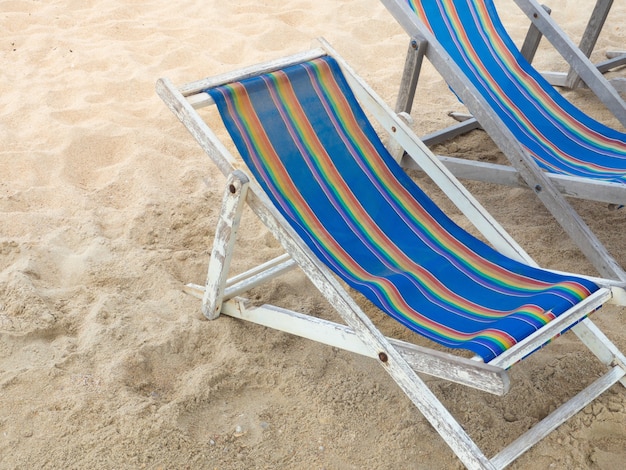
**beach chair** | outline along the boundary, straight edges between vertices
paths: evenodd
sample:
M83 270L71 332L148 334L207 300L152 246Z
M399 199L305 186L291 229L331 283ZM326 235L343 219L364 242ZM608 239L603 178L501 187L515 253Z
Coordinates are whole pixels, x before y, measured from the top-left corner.
M592 119L561 96L522 56L501 23L492 0L435 0L420 2L412 0L381 0L385 6L410 36L411 42L396 107L397 113L407 108L413 97L423 57L427 57L480 125L491 137L510 162L512 167L487 164L475 161L448 158L444 161L458 177L511 185L521 185L530 187L602 276L626 280L626 274L604 246L567 201L563 195L603 202L619 206L626 202L626 134L610 128ZM457 134L446 129L434 135L440 140ZM405 159L404 165L412 166L412 159Z
M530 19L537 31L548 39L570 65L570 70L566 72L541 72L548 82L555 86L573 89L582 86L584 81L576 70L582 70L586 76L587 84L599 97L606 96L604 101L613 99L612 95L607 95L605 83L599 80L598 75L587 70L594 67L602 74L619 67L626 65L626 50L618 51L610 51L606 53L607 60L594 64L584 59L591 56L607 18L614 0L597 0L591 14L580 41L577 47L567 36L563 30L549 16L549 11L535 0L514 0ZM626 93L626 78L620 77L609 80L612 86L620 93Z
M205 286L191 284L185 289L201 298L203 314L210 319L226 314L374 358L386 370L468 468L502 468L613 385L626 383L626 359L587 316L606 302L625 304L623 283L542 270L498 224L323 39L319 48L291 57L177 87L165 78L157 81L157 91L227 178ZM417 374L417 371L500 395L509 391L508 368L569 328L607 366L609 371L490 460L482 452ZM256 306L239 296L297 266L337 311L345 324L275 306ZM459 227L427 197L385 149L358 102L398 141L493 245L487 245ZM227 278L243 206L247 204L284 248L286 254L239 275ZM351 295L355 290L407 328L450 349L421 346L383 336ZM214 102L245 166L239 163L196 110ZM475 358L448 352L457 349L470 350Z

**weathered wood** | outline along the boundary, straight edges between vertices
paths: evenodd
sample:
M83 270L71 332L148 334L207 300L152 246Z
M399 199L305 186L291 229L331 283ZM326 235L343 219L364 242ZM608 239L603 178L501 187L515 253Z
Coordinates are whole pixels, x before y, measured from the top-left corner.
M622 125L626 127L626 103L615 89L595 66L585 54L559 27L551 17L536 0L514 0L520 8L537 28L550 42L570 65L572 70L577 74L598 97L603 104L610 110ZM610 9L611 0L598 0L596 6L600 5L598 9L607 9L607 2ZM602 18L598 16L592 19L595 23ZM564 82L567 86L567 77ZM604 15L599 13L595 14Z
M415 95L423 60L428 43L420 35L410 39L395 107L395 111L398 115L405 113L410 115L415 98ZM481 127L470 115L467 121L421 137L421 140L428 146L432 146ZM399 161L402 157L403 149L394 142L390 147L390 153Z
M270 280L282 275L298 266L293 260L289 259L274 266L268 268L264 271L231 284L230 279L224 293L224 299L226 300L240 295L255 287L265 284Z
M288 263L292 266L296 266L287 253L285 253L273 259L252 268L242 273L229 278L226 285L229 287L262 274L269 270Z
M410 40L398 95L395 110L396 113L406 112L407 114L411 114L412 106L414 101L416 89L426 48L428 43L420 37L415 37Z
M612 59L616 59L625 60L626 58L626 50L622 50L624 51L608 51L606 54L607 58ZM620 65L625 65L622 63L620 63Z
M453 139L458 136L465 134L473 130L481 128L480 124L475 118L471 117L471 118L450 126L446 128L420 137L420 138L424 144L430 147L447 141Z
M504 468L542 439L585 407L622 378L626 374L625 370L618 367L614 367L570 400L562 405L547 417L534 426L491 459L491 463L497 468Z
M534 333L507 350L491 361L489 364L506 369L517 363L546 343L583 319L590 313L609 301L611 297L611 290L607 288L601 288L593 294L577 304L566 312L542 327Z
M249 270L255 274L244 273L242 278L234 282L233 281L240 276L228 279L221 299L225 301L243 294L253 288L260 286L277 277L297 267L296 263L292 259L288 259L278 264L266 263L270 265L261 270L255 269ZM189 283L184 288L185 292L198 298L203 299L205 290L205 286Z
M379 359L377 355L359 339L354 330L346 326L316 317L269 305L248 308L242 299L234 299L225 303L221 314L248 321L372 358ZM417 372L423 373L498 395L504 395L509 391L510 382L506 370L492 366L483 362L456 356L391 338L386 339L394 346L411 367Z
M228 178L222 201L221 209L214 237L202 304L202 311L206 318L212 320L217 318L220 314L227 277L233 253L237 230L239 226L249 181L248 177L241 170L235 170Z
M288 66L326 55L324 49L318 48L278 59L247 67L234 71L188 83L179 87L179 92L185 97L196 94L204 90L229 83L237 80L241 80L282 69Z
M579 44L579 48L586 57L590 57L599 37L608 15L614 0L597 0L591 16ZM566 86L571 89L578 87L582 81L576 71L570 68L566 81ZM596 66L601 74L605 72Z
M428 44L418 38L413 38L409 41L409 45L398 94L395 110L397 114L405 116L409 119L415 95L424 55L424 49ZM400 161L404 153L404 149L394 140L391 140L388 145L388 149L390 153L396 161Z
M515 167L507 165L495 164L481 161L445 156L437 156L453 175L462 180L466 179L474 181L479 181L529 189L528 184L523 180ZM566 196L581 199L595 201L608 204L621 205L626 204L626 185L619 183L592 180L587 178L581 178L545 172L546 175L557 190ZM405 168L419 170L420 166L412 159L405 155L400 164Z
M622 353L590 319L588 318L581 322L572 329L578 337L597 358L604 364L609 367L618 366L626 371L626 357ZM626 388L626 379L623 378L619 380Z
M533 60L539 45L542 37L541 33L535 24L531 22L529 28L522 46L520 49L521 54L530 64ZM545 5L541 5L549 15L551 13L551 9Z

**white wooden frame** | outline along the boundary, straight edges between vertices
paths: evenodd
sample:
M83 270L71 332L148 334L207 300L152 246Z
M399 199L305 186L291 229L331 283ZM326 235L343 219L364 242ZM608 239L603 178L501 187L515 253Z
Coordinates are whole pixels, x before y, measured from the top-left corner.
M418 46L416 50L430 61L440 74L457 93L473 117L490 136L507 158L514 170L510 171L500 166L475 165L476 162L450 159L445 160L457 176L497 182L528 187L534 192L582 252L603 277L626 281L626 273L611 255L606 248L564 197L568 195L619 204L623 204L624 189L615 184L598 183L589 179L572 177L555 177L541 169L489 105L485 99L454 62L432 34L418 19L405 0L380 0ZM417 83L417 79L408 79L413 75L419 75L421 61L407 58L399 97L411 97L413 92L403 90ZM414 165L405 159L402 164L409 166ZM401 110L402 102L395 107L397 111Z
M520 7L538 29L557 49L571 66L569 72L542 72L542 74L552 85L572 89L585 85L579 71L594 68L601 74L626 64L626 50L618 51L610 51L606 53L607 60L594 64L581 58L584 57L589 58L596 44L605 23L614 0L597 0L591 14L580 41L577 47L567 38L566 34L553 20L549 21L546 15L537 11L540 6L536 0L515 0ZM606 95L605 84L597 83L597 74L586 73L586 80L591 80L586 84L597 93L599 97L603 96L607 99L614 99ZM619 93L626 93L626 78L614 78L608 81Z
M235 160L193 108L211 103L207 94L198 92L202 89L252 74L272 70L325 54L331 55L337 59L358 99L391 135L451 198L496 248L512 257L535 265L526 253L479 204L410 130L350 68L324 40L320 49L176 88L167 78L157 81L157 92L173 112L180 119L221 171L228 177L214 243L205 287L191 284L185 289L203 299L203 310L208 318L216 318L219 313L247 320L375 358L382 365L468 468L484 469L503 468L550 432L618 381L626 385L626 359L589 319L579 320L607 301L623 304L626 297L623 283L596 279L603 287L595 294L529 338L489 363L455 356L384 337L324 264L319 261L286 222L257 184L235 168ZM422 372L500 395L509 390L508 368L570 324L583 343L609 368L607 373L550 415L490 460L482 452L416 373ZM272 306L253 306L238 296L247 290L279 275L296 266L300 267L345 321L344 325ZM234 248L233 242L244 203L248 205L283 246L287 254L228 280L226 278Z

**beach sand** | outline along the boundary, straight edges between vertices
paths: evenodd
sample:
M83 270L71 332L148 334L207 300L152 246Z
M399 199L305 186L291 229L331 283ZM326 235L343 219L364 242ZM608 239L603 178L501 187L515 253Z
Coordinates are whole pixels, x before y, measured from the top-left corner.
M165 75L178 84L304 50L319 36L324 36L389 104L394 104L408 38L379 2L348 0L229 1L0 0L0 373L0 468L299 469L448 469L462 466L447 446L375 361L225 317L209 323L200 314L200 301L182 292L185 282L203 283L224 179L154 92L155 80ZM603 371L570 334L512 369L512 391L503 399L431 378L425 380L489 456ZM626 459L626 392L615 386L522 457L510 468L619 469ZM467 187L543 266L591 274L596 273L530 191L472 183ZM430 66L426 64L413 113L417 132L426 133L450 124L447 112L464 110ZM333 316L332 310L299 273L292 273L251 294L252 300ZM577 200L573 202L619 262L626 267L625 211L609 211L604 205ZM246 211L233 269L242 270L281 252L278 244ZM492 161L504 161L485 133L478 131L437 148L437 152ZM606 49L624 47L626 4L617 1L593 57L599 60ZM553 1L554 17L575 38L579 37L592 7L571 1ZM626 350L626 321L623 308L605 307L595 317L621 349ZM589 91L581 90L566 94L588 112L611 125L619 127ZM498 0L503 17L517 40L523 36L528 22L510 1ZM565 69L552 49L542 45L536 61L542 67ZM408 334L366 306L384 331L408 339Z

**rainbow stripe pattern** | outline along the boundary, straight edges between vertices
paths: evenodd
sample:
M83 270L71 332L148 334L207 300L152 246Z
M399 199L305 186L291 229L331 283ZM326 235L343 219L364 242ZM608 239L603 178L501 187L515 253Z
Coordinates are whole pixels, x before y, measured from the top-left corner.
M543 169L554 173L620 183L626 183L626 134L616 131L591 118L562 97L523 57L502 24L492 0L406 0L421 22L425 24L448 53L520 142Z
M223 120L247 166L277 208L310 249L339 277L400 323L428 338L449 347L470 349L488 361L561 314L599 288L591 282L532 268L503 256L459 227L438 208L389 155L353 95L336 61L328 56L267 74L207 90L217 104Z

